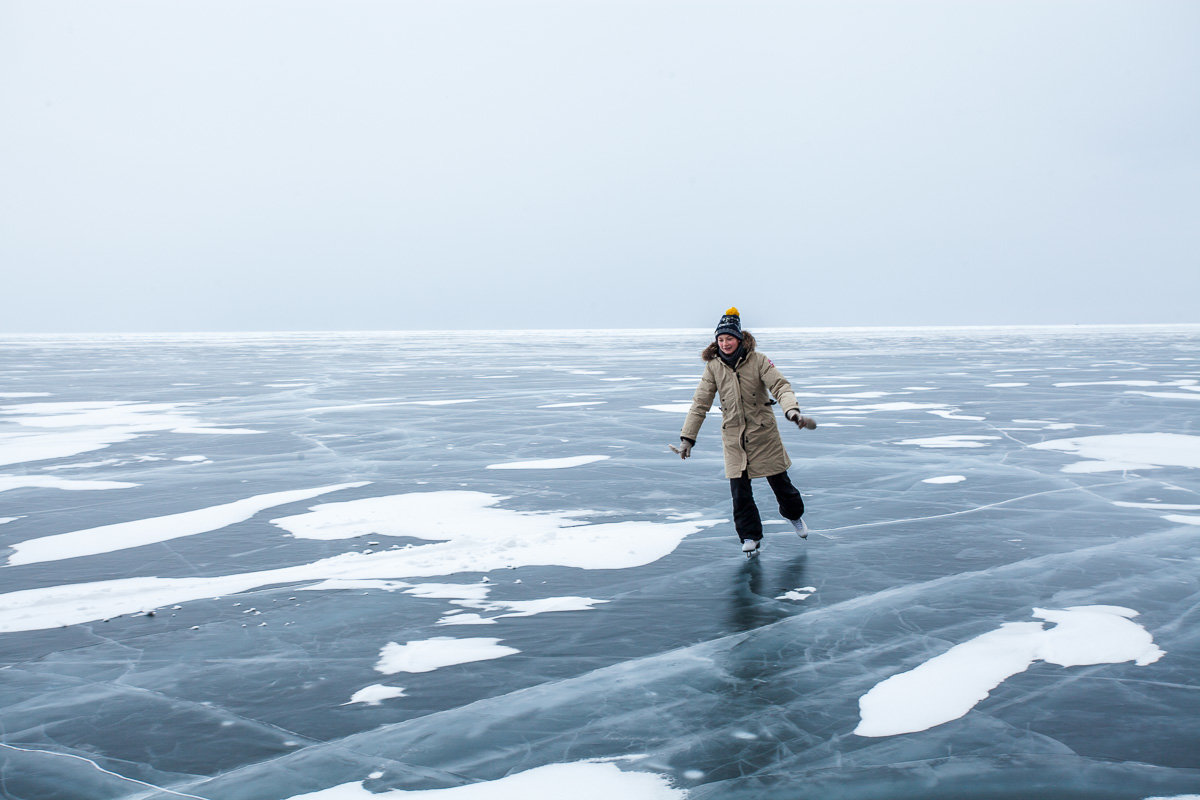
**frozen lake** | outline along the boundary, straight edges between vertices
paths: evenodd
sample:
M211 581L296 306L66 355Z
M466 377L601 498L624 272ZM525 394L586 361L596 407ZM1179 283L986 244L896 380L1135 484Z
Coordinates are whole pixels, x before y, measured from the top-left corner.
M754 332L819 428L782 428L813 534L803 542L777 514L765 481L754 484L767 531L761 558L745 560L733 530L716 413L707 420L691 461L670 454L699 375L708 331L4 337L0 349L0 796L17 800L198 797L213 800L420 798L455 800L792 798L1152 798L1200 794L1200 327Z

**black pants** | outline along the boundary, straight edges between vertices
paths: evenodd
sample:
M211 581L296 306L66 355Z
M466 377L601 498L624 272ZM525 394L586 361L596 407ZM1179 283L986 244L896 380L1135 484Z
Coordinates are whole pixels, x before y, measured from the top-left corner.
M746 471L738 478L730 479L735 528L739 537L743 542L747 539L760 540L763 535L761 519L753 497L752 484ZM786 471L766 478L779 504L779 512L786 520L798 520L804 513L804 506L800 493L791 482Z

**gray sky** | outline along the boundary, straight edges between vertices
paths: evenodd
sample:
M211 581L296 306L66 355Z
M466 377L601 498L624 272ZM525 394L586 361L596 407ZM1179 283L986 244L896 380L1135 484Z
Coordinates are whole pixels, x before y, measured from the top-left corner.
M5 290L0 332L586 327L713 327L726 305L739 305L745 326L1200 322L1200 2L1151 0L819 0L759 1L483 0L196 0L0 0L0 262Z

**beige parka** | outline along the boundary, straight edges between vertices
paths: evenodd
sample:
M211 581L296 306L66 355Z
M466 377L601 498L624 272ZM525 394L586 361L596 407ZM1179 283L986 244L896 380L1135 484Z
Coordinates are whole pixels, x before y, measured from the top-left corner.
M726 478L738 478L744 470L753 479L782 473L792 465L784 448L768 393L772 394L785 415L792 409L798 410L798 404L790 384L767 357L756 349L755 339L749 332L743 331L744 355L732 369L719 356L715 341L701 355L707 363L681 431L681 437L694 442L716 395L720 396L723 452Z

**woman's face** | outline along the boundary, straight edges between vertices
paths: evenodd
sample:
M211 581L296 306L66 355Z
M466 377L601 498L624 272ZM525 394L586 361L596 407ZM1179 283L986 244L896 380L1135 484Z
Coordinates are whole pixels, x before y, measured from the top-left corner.
M717 344L722 353L729 355L733 354L737 349L740 343L736 337L728 334L720 334L716 340Z

